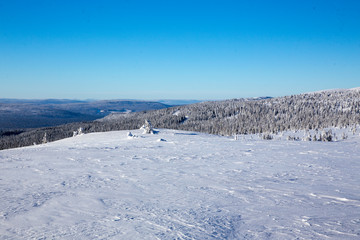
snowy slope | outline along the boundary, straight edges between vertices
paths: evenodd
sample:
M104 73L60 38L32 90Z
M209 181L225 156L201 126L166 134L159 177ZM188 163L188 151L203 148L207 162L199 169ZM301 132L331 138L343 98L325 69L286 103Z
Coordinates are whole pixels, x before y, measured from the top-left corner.
M234 140L229 138L181 131L161 130L157 135L142 135L140 131L133 131L135 138L127 137L127 131L88 134L43 145L0 151L0 239L6 239L360 239L360 141L359 136L338 142L308 142L275 140L271 141L246 139Z

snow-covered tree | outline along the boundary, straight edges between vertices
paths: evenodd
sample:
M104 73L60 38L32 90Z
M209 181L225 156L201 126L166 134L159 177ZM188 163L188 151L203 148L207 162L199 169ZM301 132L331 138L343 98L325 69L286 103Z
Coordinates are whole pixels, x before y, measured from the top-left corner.
M342 139L345 140L349 137L348 136L344 131L342 134Z
M329 142L333 140L332 130L331 129L327 131L323 131L322 135L321 136L322 141L326 141Z
M304 135L303 140L304 141L312 141L312 137L310 133L306 134L308 135Z
M43 137L42 140L42 144L48 143L47 142L47 133L45 132Z
M268 133L264 133L266 134L263 134L262 138L265 140L272 140L273 138L274 137L270 134Z
M79 127L77 131L73 131L73 137L80 135L83 135L83 128L81 127Z
M318 140L316 136L316 134L314 134L312 140L313 141L317 141Z
M144 129L144 134L152 134L154 133L152 125L150 121L151 120L145 120L145 124L141 127Z

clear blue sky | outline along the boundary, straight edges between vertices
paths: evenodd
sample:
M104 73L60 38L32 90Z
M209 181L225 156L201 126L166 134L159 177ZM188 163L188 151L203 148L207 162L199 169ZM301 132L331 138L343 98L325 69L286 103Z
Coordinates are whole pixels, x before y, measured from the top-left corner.
M280 96L333 88L351 88L360 86L360 1L333 0L235 1L158 0L144 1L111 1L23 0L0 0L0 98L140 99L221 99L263 96Z

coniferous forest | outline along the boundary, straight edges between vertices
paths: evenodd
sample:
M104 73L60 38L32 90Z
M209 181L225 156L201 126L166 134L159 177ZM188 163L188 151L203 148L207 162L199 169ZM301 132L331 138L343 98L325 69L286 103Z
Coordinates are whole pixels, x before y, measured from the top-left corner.
M211 101L156 110L124 114L118 113L111 114L102 119L89 122L82 122L66 124L54 127L41 128L30 130L14 130L0 133L0 149L19 147L53 141L73 136L81 128L83 133L138 129L143 125L145 120L149 120L155 128L163 128L184 130L223 135L267 133L275 134L283 131L310 130L318 130L331 127L349 127L360 123L360 88L347 90L333 90L274 98L256 99L236 99L221 101Z

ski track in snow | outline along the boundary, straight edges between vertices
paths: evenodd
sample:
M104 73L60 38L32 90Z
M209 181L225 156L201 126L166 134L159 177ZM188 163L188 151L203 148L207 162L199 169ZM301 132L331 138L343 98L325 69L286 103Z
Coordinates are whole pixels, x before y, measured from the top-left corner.
M327 143L320 142L273 141L244 139L236 141L226 137L180 131L160 129L159 135L142 135L139 130L131 131L139 137L127 137L126 131L88 134L43 145L0 151L0 239L6 239L360 239L360 137L344 141ZM167 141L157 141L161 138Z

